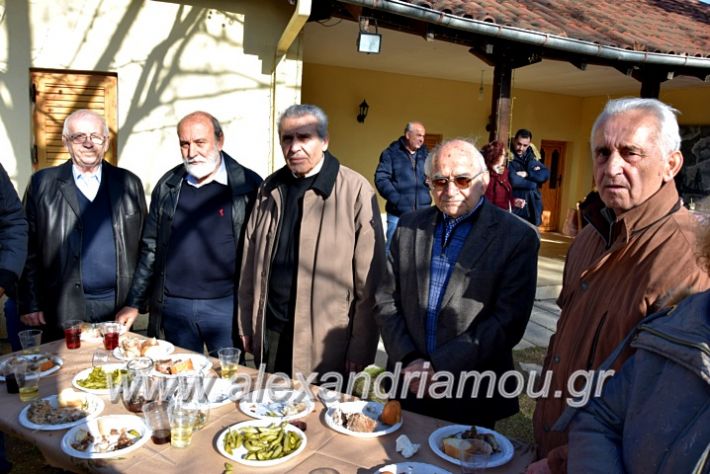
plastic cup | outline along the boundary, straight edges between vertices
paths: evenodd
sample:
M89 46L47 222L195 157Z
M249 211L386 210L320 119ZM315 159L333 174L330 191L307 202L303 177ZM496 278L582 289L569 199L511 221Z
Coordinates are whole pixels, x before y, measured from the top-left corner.
M218 355L220 362L220 374L223 379L230 379L235 376L238 370L239 361L241 353L241 349L230 347L232 348L223 348L218 350Z
M104 348L109 351L113 350L118 347L119 337L121 325L117 323L104 323L101 327L101 331L103 338Z
M38 365L27 361L21 361L14 365L14 372L18 387L20 400L24 402L32 400L38 397L39 393L39 389L40 369Z
M152 431L151 439L156 444L164 444L171 441L171 427L168 415L168 403L161 401L154 401L143 405L143 412L146 423Z
M81 333L83 321L79 320L68 320L63 323L63 325L66 347L69 349L76 349L80 348L81 344Z
M92 356L92 367L102 366L108 363L111 357L111 352L103 349L97 349Z
M196 411L178 403L176 404L171 404L168 410L168 416L170 424L170 442L172 447L179 448L183 448L189 446L192 438L193 428L195 421Z
M41 344L42 330L36 329L29 329L18 332L18 334L22 349L24 354L30 354L39 353L39 347Z

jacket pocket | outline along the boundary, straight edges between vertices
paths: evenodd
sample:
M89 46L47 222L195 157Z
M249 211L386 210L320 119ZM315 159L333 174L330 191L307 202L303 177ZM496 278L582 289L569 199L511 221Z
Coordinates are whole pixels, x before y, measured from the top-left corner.
M594 361L598 344L601 334L604 325L608 315L608 312L605 312L600 321L597 327L595 332L587 362L587 370L591 370L593 366Z

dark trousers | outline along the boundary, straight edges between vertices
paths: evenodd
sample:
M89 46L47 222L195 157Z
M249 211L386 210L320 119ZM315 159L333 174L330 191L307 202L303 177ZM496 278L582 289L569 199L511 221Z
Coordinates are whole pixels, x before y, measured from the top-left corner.
M204 353L204 345L206 345L209 354L216 357L219 349L226 347L233 347L232 331L234 315L234 294L225 297L212 299L191 299L168 296L165 297L162 309L162 325L166 340L180 347L200 353Z

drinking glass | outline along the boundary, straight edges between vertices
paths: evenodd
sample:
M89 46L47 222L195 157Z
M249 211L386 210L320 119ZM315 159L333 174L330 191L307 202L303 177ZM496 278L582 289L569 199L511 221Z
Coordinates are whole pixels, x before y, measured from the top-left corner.
M62 326L64 330L65 341L67 349L76 349L80 348L81 344L81 333L83 321L79 320L68 320L63 323Z
M172 447L181 448L189 446L191 442L196 412L180 402L173 400L168 409L168 416L170 424L170 442Z
M22 347L23 353L30 354L39 353L39 347L41 344L42 330L36 329L29 329L18 332L19 339Z
M126 409L135 413L141 412L143 405L147 402L152 401L153 395L153 388L149 374L153 366L153 360L147 357L139 357L128 362L127 367L127 380L122 385L122 390L121 394L123 403Z
M230 347L232 348L223 348L218 350L218 355L220 362L220 373L222 378L229 379L236 375L238 368L239 361L241 353L241 349Z
M111 352L103 349L97 349L92 356L92 367L104 365L109 362L111 356Z
M460 474L481 474L485 473L488 459L489 459L489 455L479 454L471 454L462 449L459 453L458 459L460 463Z
M107 350L113 350L118 347L119 337L121 326L119 323L114 323L108 322L101 325L101 331L103 338L104 348Z
M20 361L14 365L14 372L19 390L19 396L21 401L26 402L38 397L39 393L39 388L40 370L39 365L28 361Z
M171 438L171 428L168 413L168 403L163 401L156 401L147 403L143 407L143 413L147 424L152 431L151 438L155 444L164 444L170 442Z

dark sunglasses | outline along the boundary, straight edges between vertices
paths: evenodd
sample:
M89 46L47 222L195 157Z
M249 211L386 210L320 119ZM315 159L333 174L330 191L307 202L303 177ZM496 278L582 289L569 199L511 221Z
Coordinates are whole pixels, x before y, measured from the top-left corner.
M476 178L482 174L487 172L487 170L483 170L472 177L464 176L458 176L451 178L427 178L427 183L431 189L441 190L447 188L450 182L454 182L458 189L467 189Z

